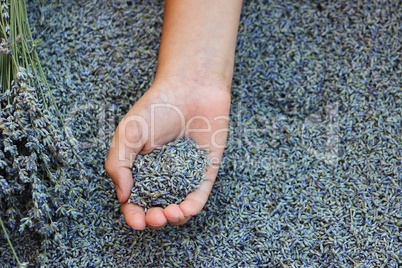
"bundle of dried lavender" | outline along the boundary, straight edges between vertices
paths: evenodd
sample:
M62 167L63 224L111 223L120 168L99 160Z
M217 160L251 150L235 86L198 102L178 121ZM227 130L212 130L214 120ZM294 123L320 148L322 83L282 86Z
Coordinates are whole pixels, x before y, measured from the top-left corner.
M29 28L27 11L25 1L19 1L1 0L0 33L0 64L1 70L0 81L0 218L4 224L3 231L17 228L21 231L28 229L41 234L44 239L62 233L53 217L57 213L63 215L74 213L74 209L64 209L70 200L82 194L71 187L75 178L86 176L85 171L81 166L76 141L65 126L47 82L34 47L39 43L33 39Z

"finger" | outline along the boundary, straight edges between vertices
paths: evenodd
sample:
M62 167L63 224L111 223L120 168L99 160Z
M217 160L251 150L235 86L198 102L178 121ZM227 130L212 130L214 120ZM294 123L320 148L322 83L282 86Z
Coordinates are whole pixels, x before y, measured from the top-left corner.
M159 207L153 207L149 208L146 214L145 219L146 225L152 229L153 229L157 230L162 228L167 224L167 220L163 212L163 208Z
M171 204L164 209L163 212L168 222L172 225L181 225L187 222L191 217L192 216L185 216L179 206L180 205L175 204Z
M207 169L206 175L208 179L202 182L202 184L195 190L192 193L188 194L184 201L179 205L181 210L185 216L192 216L198 214L202 209L205 205L207 201L211 191L218 171L218 167L214 166Z
M105 164L105 168L108 174L114 183L116 187L117 196L120 203L126 203L130 197L131 191L134 185L131 169L123 166L119 166L119 163L112 158L113 152L109 152L108 159Z
M114 183L116 188L117 195L120 203L126 203L130 196L130 194L134 184L131 166L131 162L124 160L119 160L119 152L117 148L113 148L111 147L106 161L105 166L106 171Z
M141 130L136 123L138 121L130 121L124 118L117 128L111 144L108 156L105 165L106 170L116 186L117 195L120 202L123 203L127 202L133 185L132 168L134 160L137 154L141 150L143 143Z
M134 229L138 230L142 230L145 229L146 225L145 218L145 213L143 208L137 205L130 203L123 203L125 204L121 204L122 210L125 220L128 225Z
M187 195L187 196L184 201L180 204L180 208L185 216L193 216L199 213L205 205L207 201L213 185L213 181L207 180L202 183L200 187L195 190L195 191Z

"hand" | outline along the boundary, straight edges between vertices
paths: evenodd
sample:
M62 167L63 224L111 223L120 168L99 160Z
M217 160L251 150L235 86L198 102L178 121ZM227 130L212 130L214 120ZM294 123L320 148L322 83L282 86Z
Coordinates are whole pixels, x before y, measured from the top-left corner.
M151 87L131 109L117 127L105 166L106 170L115 184L119 201L127 224L135 229L143 229L147 226L154 229L160 229L168 223L176 225L184 224L194 215L200 212L207 200L216 177L226 141L230 100L230 89L233 73L236 38L242 2L241 0L223 0L219 1L209 0L166 0L161 43L158 56L158 64L154 82ZM208 156L215 165L208 168L206 174L208 178L179 205L172 204L163 209L159 207L150 208L146 213L142 207L128 202L133 184L132 168L136 155L149 153L158 145L163 145L183 135L194 139L201 147L208 148L210 152Z
M230 90L224 86L205 85L192 81L185 83L154 83L151 87L140 99L125 116L117 128L112 142L105 166L106 170L116 185L117 195L121 205L123 214L128 225L135 229L141 230L147 226L153 229L163 228L168 222L173 225L185 224L192 216L198 214L206 203L216 177L226 141L230 103ZM134 182L132 172L133 162L138 154L144 154L149 153L157 146L163 145L183 135L189 137L196 141L200 146L209 150L208 156L215 165L208 168L206 173L208 180L204 181L198 189L188 195L181 204L171 204L164 209L160 207L152 207L145 212L142 207L128 202Z

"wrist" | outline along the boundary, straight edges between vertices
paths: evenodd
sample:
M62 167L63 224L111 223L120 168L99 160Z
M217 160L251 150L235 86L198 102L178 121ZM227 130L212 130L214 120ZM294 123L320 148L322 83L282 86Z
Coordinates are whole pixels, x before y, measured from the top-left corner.
M233 72L233 58L227 59L217 57L201 55L191 56L186 57L184 53L184 56L175 57L174 61L160 57L158 61L158 66L154 83L165 82L170 81L174 83L196 85L204 87L208 87L212 86L221 88L229 92L231 87Z

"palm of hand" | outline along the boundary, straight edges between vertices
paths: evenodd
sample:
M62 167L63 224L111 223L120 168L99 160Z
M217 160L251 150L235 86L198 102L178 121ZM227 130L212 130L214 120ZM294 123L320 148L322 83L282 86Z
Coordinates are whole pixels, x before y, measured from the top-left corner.
M215 180L226 141L230 100L230 93L218 87L193 85L189 87L153 86L148 91L133 107L118 126L111 146L106 164L106 169L116 185L118 197L121 203L126 223L135 229L142 229L146 226L156 229L162 228L168 222L175 225L185 224L191 216L200 212L207 200ZM146 213L138 205L127 203L133 183L131 171L133 160L137 154L143 154L151 152L156 146L165 144L183 135L185 135L196 141L200 146L209 150L208 156L215 165L207 170L208 180L203 182L199 188L188 195L180 205L172 204L164 209L157 207L150 208Z

